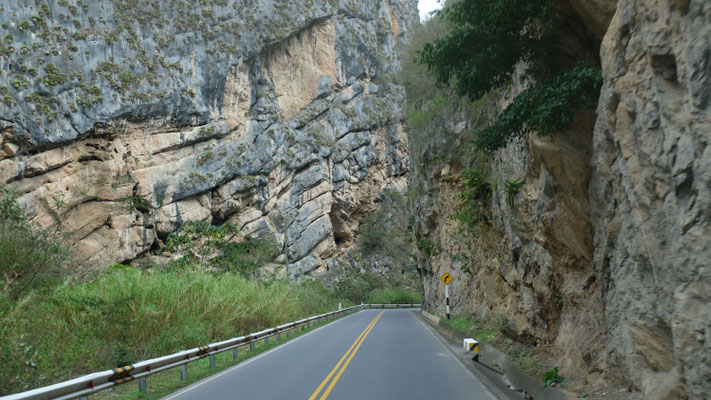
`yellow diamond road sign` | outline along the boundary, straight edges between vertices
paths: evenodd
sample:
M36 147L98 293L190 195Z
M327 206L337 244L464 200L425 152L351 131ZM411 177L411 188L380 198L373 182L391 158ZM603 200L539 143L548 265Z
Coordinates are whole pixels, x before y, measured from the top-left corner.
M442 275L441 280L445 285L448 285L453 280L452 276L448 273L444 273L446 274Z

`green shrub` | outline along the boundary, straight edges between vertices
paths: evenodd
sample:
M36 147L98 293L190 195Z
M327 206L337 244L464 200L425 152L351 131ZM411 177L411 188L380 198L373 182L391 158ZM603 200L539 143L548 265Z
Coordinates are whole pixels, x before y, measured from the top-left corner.
M358 244L361 252L365 253L383 250L385 247L384 241L388 235L388 233L384 224L385 214L382 210L369 215L362 220L358 230Z
M582 64L556 77L553 81L528 88L516 97L515 101L507 108L501 114L493 124L477 133L476 143L479 148L487 152L492 152L499 148L504 147L511 138L521 136L526 133L535 132L541 136L547 136L568 128L573 124L575 110L593 107L597 100L602 83L602 73L599 66Z
M514 206L514 202L516 194L518 194L523 186L524 182L518 179L506 181L504 185L506 193L506 202L512 209Z
M375 289L368 294L366 303L371 304L418 304L421 302L421 298L420 294L414 292L403 288L395 287L391 288L387 288Z
M593 51L583 56L559 38L574 36L561 30L563 25L556 20L570 20L555 5L553 0L463 0L448 3L440 15L447 23L449 30L446 34L424 45L418 55L418 61L427 66L438 84L450 85L462 96L475 100L511 84L518 65L524 65L525 69L518 78L522 81L529 81L531 86L515 98L509 106L490 127L477 132L476 145L481 150L491 152L506 145L511 138L534 131L541 135L548 135L572 126L574 111L595 106L602 84L601 70ZM583 47L588 44L581 38Z
M248 236L245 241L237 243L233 242L228 243L223 246L223 254L215 258L211 263L228 271L237 272L248 278L256 278L258 274L259 269L266 264L273 261L281 253L281 249L273 239L265 238L252 238Z
M16 195L6 187L0 185L0 276L2 280L0 284L0 297L7 296L12 300L16 300L32 289L44 287L59 279L63 266L68 257L68 251L62 244L61 237L56 229L50 230L42 229L33 225L27 221L17 201Z
M552 370L549 370L544 373L541 379L544 385L544 388L551 386L557 383L562 383L565 379L559 373L559 367L555 366Z
M437 249L436 244L429 241L423 238L422 237L417 243L418 248L424 253L428 256L435 256L439 254L439 252Z
M365 256L376 254L383 256L388 256L395 269L406 269L412 252L412 234L408 228L407 199L402 193L394 190L386 190L381 197L380 210L369 215L362 220L359 226L357 236L358 251Z
M385 282L380 278L373 274L367 272L363 273L350 270L334 284L334 293L337 298L342 298L350 300L354 303L359 304L366 301L368 296L373 290L385 287Z
M226 247L229 242L240 230L233 224L226 224L219 226L212 225L204 221L184 221L176 232L170 234L166 241L166 245L160 252L173 252L182 256L172 264L176 267L185 268L192 267L205 268L211 265L216 265L221 260L222 252Z
M486 181L480 168L462 171L463 189L460 196L459 211L454 215L465 230L475 234L480 232L489 222L488 208L492 192L490 183Z

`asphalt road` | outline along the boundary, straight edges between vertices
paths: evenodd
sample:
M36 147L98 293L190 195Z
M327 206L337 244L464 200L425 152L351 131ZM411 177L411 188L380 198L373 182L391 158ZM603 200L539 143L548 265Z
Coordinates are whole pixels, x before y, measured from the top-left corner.
M491 400L496 399L440 340L434 336L412 312L405 310L365 310L334 322L242 363L219 374L196 383L166 398L179 400L198 399L302 399L306 400L401 399Z

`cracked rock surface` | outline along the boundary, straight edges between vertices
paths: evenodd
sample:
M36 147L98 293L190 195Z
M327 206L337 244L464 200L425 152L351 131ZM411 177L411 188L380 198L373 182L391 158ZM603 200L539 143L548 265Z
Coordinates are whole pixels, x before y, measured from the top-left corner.
M399 68L396 49L418 17L415 0L270 2L265 1L205 0L198 5L185 0L47 0L0 0L2 31L0 63L0 181L18 192L26 214L43 227L58 223L69 235L73 250L95 268L134 259L156 248L182 221L199 219L216 223L235 222L245 235L274 237L283 248L289 276L296 279L324 268L327 260L352 245L359 220L375 209L374 202L383 188L405 188L407 134L401 123L402 89L390 81Z

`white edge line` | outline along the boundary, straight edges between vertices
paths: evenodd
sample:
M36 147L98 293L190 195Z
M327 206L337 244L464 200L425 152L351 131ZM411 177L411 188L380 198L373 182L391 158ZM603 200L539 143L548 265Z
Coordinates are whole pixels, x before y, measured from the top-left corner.
M288 345L308 336L322 329L342 321L351 316L353 316L365 310L361 310L357 312L317 328L305 334L281 344L271 349L250 358L238 364L190 385L160 399L161 400L170 400L182 395L198 387L222 376L261 358L279 349L284 346Z
M434 333L433 329L426 324L418 316L414 316L427 331L441 343L453 355L455 360L473 377L477 380L493 399L500 398L494 394L492 390L486 382L484 382L484 378L479 376L475 373L461 360L459 355L454 352L450 344L444 342L444 339L439 335Z

